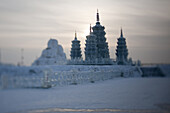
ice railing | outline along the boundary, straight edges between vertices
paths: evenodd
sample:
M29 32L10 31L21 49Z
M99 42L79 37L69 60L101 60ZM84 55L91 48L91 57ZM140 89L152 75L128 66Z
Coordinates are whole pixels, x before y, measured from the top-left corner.
M116 77L120 77L122 76L122 72L119 70L103 70L97 71L93 70L85 71L80 71L76 70L66 71L60 72L62 71L57 71L55 72L49 69L47 70L43 70L43 74L41 75L32 75L28 76L20 75L6 75L8 74L1 75L0 80L0 85L1 89L14 88L48 88L58 86L72 85L89 83L93 83L97 81L102 81L115 78ZM130 72L125 72L128 73Z

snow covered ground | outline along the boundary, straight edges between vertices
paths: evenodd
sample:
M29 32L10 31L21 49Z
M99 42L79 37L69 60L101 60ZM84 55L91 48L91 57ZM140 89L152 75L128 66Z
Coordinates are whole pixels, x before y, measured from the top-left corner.
M76 85L62 86L54 87L50 89L10 89L0 90L0 113L13 112L21 112L25 113L28 112L32 113L36 112L38 113L49 112L58 112L61 110L70 111L74 112L74 110L80 111L84 109L88 112L90 112L90 109L100 109L104 111L105 108L112 109L114 113L114 109L119 109L125 112L129 112L128 109L131 109L131 112L136 113L133 109L150 109L158 111L163 112L159 105L170 105L170 78L167 77L163 78L123 78L119 77L111 80L97 82L80 85ZM58 109L60 108L71 108L69 109ZM142 113L146 113L146 111L141 111ZM149 111L152 112L154 111Z

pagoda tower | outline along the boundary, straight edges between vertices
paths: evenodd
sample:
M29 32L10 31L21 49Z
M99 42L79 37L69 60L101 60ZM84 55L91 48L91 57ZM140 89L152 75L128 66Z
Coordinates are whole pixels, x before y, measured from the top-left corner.
M96 25L92 27L93 31L93 34L96 35L96 40L97 46L96 44L97 48L97 58L100 60L104 58L106 58L110 59L109 51L108 47L108 43L106 41L105 34L106 34L104 30L106 28L104 26L100 25L99 18L99 14L97 9L97 20Z
M87 36L86 37L85 52L85 61L87 61L89 63L95 63L95 59L97 58L97 46L96 39L96 35L93 34L91 30L91 23L90 26L90 34Z
M81 41L77 40L77 35L75 31L75 38L72 42L71 55L70 53L71 59L71 60L76 59L80 59L82 57L81 50L80 45L81 47L80 42Z
M98 64L108 64L109 59L110 60L109 50L108 47L108 43L106 42L105 33L106 35L105 30L104 32L105 27L101 25L99 19L99 14L97 9L97 20L96 25L92 27L93 32L92 33L90 29L90 35L87 36L85 52L85 58L86 62L88 60L95 60L95 63ZM105 62L106 60L107 62Z
M127 60L128 54L128 50L126 44L126 40L123 36L123 32L121 27L121 31L120 36L117 40L118 40L117 44L116 55L116 61L118 65L124 65L128 64L128 58Z

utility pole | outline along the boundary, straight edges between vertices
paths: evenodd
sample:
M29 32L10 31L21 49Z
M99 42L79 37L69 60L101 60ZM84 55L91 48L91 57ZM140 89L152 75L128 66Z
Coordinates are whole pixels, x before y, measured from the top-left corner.
M1 52L1 47L0 50L0 64L1 62L1 57L2 59Z
M25 65L24 64L24 54L23 56L24 52L24 50L25 49L21 48L21 66Z

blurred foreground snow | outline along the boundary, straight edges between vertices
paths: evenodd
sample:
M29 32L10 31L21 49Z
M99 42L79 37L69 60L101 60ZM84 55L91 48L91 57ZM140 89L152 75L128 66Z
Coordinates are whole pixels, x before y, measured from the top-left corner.
M26 112L27 110L38 109L42 109L55 108L79 108L83 109L98 108L102 108L125 109L161 109L157 106L160 104L170 104L170 92L169 88L170 84L170 78L117 78L101 82L85 84L81 85L74 85L59 87L54 87L50 89L20 89L4 90L0 90L0 112L4 113L7 112L14 112L19 111Z

